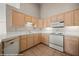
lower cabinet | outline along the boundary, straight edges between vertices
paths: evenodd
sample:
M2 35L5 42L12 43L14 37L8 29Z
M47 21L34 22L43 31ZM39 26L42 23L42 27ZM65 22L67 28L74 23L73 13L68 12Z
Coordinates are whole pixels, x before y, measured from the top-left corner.
M47 45L48 45L48 35L46 34L42 34L41 37L41 42Z
M40 41L38 38L38 34L30 34L28 35L24 35L20 37L20 52L25 50L41 42Z
M39 34L34 34L33 37L34 40L33 44L35 45L39 43L40 43Z
M79 56L79 37L66 36L65 36L64 40L65 38L64 42L64 46L65 52L71 55L74 55Z
M22 36L20 38L20 51L22 51L26 49L27 49L28 45L27 47L27 43L28 43L26 35Z
M34 46L33 41L34 41L33 36L32 34L28 35L27 36L27 48L29 48L33 46Z

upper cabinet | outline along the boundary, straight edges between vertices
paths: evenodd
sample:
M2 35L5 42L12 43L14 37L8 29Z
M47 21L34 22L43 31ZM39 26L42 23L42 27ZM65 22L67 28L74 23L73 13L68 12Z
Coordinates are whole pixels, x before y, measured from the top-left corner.
M35 17L32 17L32 22L34 27L38 27L38 21L39 19Z
M60 20L64 21L64 13L60 14L59 13L56 17L56 20Z
M12 11L12 25L15 27L19 27L23 26L25 21L24 20L24 14L21 13L16 11Z
M51 17L49 17L46 22L47 27L49 27L51 24Z
M74 11L74 19L75 21L74 22L75 26L79 26L79 9L75 10Z
M52 17L52 22L60 20L63 20L65 24L65 26L79 26L79 9L75 9L77 10L72 10L67 12L56 15L56 17Z
M25 16L25 22L32 22L32 16L26 15Z
M70 11L65 13L65 20L64 23L65 21L65 26L79 26L79 10L77 8L76 10Z
M56 16L57 15L51 17L51 23L54 23L55 19L56 21Z
M73 11L70 11L65 13L65 18L64 23L65 21L65 26L73 26L74 24L74 16Z
M39 20L38 24L38 28L42 29L43 27L43 20Z
M65 26L79 26L79 10L77 9L75 10L73 10L63 13L49 17L48 18L44 20L40 20L37 18L32 16L26 15L24 14L13 10L12 13L12 22L13 26L18 27L24 26L26 24L24 23L31 22L32 22L34 27L39 28L43 28L47 27L51 25L51 23L53 23L57 21L64 21Z
M44 28L47 27L47 21L45 20L43 20L43 26Z

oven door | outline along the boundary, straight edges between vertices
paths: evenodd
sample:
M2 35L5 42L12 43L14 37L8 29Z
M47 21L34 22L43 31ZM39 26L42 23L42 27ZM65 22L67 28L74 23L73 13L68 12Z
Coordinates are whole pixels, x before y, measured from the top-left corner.
M49 35L49 43L51 43L58 46L63 47L63 35L59 35L51 34L53 35Z

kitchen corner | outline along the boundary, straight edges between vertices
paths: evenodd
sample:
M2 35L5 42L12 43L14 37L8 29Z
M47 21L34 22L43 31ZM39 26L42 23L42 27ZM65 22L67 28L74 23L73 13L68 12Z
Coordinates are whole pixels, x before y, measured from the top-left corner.
M0 15L4 17L0 17L0 25L1 23L0 28L1 26L0 32L1 30L0 35L0 54L5 55L3 56L16 55L22 55L20 54L25 55L66 55L64 56L69 55L69 56L72 55L76 56L78 55L79 57L79 8L76 7L79 7L75 4L52 4L54 3L50 4L46 4L46 5L41 3L37 4L33 3L34 4L28 3L30 4L25 3L21 4L20 2L20 5L14 4L15 5L20 6L20 8L16 8L15 6L8 4L0 4L0 6L2 9L0 11L2 14L0 14ZM54 6L59 9L57 9L57 10L52 6ZM40 6L44 6L45 7L40 8L42 7ZM69 7L73 7L74 8L69 8ZM39 9L41 8L41 11ZM66 9L61 9L64 8ZM5 8L2 8L3 7ZM68 8L65 8L66 7ZM3 12L5 13L2 13ZM2 26L3 25L5 26Z

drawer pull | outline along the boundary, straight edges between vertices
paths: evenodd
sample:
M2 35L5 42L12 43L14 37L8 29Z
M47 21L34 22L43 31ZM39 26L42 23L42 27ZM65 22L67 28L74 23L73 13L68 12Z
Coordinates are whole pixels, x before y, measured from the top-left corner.
M15 43L13 42L9 43L11 44Z

